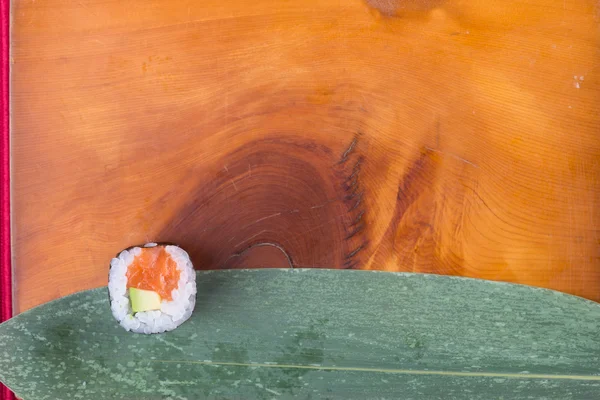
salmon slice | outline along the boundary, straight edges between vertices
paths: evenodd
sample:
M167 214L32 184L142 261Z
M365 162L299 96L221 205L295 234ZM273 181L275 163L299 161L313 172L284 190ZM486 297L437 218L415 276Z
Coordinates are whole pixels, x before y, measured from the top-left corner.
M134 288L153 291L159 294L161 298L170 301L172 300L171 292L178 287L178 283L180 276L180 272L175 262L163 246L157 246L149 248L141 248L142 251L129 266L127 272L127 288Z

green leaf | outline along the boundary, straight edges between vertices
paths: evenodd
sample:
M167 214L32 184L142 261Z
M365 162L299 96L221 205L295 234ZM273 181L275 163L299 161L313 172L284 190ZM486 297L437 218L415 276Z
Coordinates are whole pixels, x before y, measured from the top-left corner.
M233 270L198 273L198 299L193 317L174 331L157 335L143 335L126 332L111 317L106 287L83 292L35 308L0 325L0 380L24 399L123 399L276 398L351 399L385 398L394 399L523 399L528 398L587 399L600 398L600 305L583 299L543 289L461 278L428 275L315 269L311 270Z

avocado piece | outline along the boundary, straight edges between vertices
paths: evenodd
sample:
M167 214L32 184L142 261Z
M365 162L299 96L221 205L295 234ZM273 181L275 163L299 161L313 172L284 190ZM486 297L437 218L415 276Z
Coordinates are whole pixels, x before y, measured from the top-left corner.
M159 294L153 291L145 290L140 289L131 287L129 290L129 295L133 312L139 312L153 310L160 310L161 306L161 298Z

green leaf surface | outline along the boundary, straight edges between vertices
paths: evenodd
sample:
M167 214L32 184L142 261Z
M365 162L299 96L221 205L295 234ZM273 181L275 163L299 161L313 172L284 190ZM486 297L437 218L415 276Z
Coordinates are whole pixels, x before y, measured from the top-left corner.
M106 288L95 289L59 299L19 315L0 325L0 379L24 399L249 399L297 398L328 399L600 399L600 304L564 294L531 287L444 276L340 270L267 270L233 270L198 272L198 293L195 311L191 319L172 332L156 335L126 333L111 316Z

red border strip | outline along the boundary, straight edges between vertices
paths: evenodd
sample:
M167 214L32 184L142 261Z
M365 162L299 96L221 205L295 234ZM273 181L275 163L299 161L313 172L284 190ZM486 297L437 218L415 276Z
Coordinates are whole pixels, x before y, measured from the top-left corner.
M2 140L0 145L1 153L1 175L2 183L0 191L1 197L0 258L0 322L9 319L12 315L12 281L11 258L10 213L10 167L9 104L9 82L10 76L9 72L10 42L10 0L0 0L0 37L1 49L0 69L1 95L0 100ZM14 394L4 385L0 384L0 400L15 400Z

